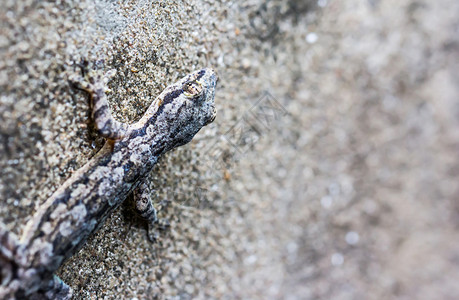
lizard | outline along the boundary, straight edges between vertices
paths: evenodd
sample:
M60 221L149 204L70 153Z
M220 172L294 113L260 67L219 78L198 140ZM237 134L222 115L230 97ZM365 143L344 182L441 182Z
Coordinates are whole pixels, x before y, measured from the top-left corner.
M117 71L109 71L104 74L92 70L85 74L71 75L69 79L76 87L90 94L91 114L97 133L106 138L104 146L86 164L76 171L40 206L27 223L20 238L11 232L0 222L0 299L72 299L72 289L54 274L61 264L83 246L89 235L101 227L108 215L124 201L130 193L134 193L135 209L149 224L149 238L153 239L151 232L156 222L156 211L150 198L146 176L164 153L189 142L201 128L214 121L216 114L214 99L218 76L212 68L204 68L188 75L168 87L154 100L140 120L132 124L123 123L114 119L109 108L106 92L107 84Z

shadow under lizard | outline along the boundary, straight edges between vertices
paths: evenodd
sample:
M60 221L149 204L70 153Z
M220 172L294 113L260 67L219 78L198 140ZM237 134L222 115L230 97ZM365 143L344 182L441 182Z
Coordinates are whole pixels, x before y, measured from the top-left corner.
M148 186L144 179L163 153L189 142L200 129L214 120L216 115L214 96L218 77L212 69L206 68L190 74L165 89L153 102L139 121L133 124L126 124L115 120L111 115L106 96L107 82L114 75L113 71L108 72L104 77L90 72L86 77L76 76L71 79L79 88L88 91L91 97L92 116L99 134L107 138L105 145L94 157L78 170L41 206L26 225L23 235L19 239L0 223L0 299L71 299L72 289L53 274L64 261L81 248L90 234L98 229L112 211L122 203L132 191L136 200L136 209L152 226L156 220L156 212L149 197Z

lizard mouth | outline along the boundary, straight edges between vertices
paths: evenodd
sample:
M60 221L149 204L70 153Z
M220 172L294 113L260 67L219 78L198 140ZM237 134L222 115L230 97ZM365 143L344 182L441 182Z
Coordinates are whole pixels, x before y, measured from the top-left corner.
M206 123L205 125L207 125L211 123L215 120L216 116L216 111L215 108L211 117Z

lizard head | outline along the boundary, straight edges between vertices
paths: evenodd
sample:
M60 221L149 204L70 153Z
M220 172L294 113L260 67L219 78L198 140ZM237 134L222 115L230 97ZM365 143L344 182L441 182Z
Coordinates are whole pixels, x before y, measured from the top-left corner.
M214 121L216 115L216 111L214 101L215 90L218 79L218 77L214 70L209 68L206 68L190 74L188 76L181 80L183 94L186 99L184 102L190 102L198 108L197 114L201 116L200 123L204 126Z
M201 128L214 121L216 114L216 110L214 100L216 86L218 79L216 72L210 68L205 68L189 74L177 82L167 87L157 99L158 106L156 111L153 116L155 129L163 135L167 136L168 144L170 149L188 143Z

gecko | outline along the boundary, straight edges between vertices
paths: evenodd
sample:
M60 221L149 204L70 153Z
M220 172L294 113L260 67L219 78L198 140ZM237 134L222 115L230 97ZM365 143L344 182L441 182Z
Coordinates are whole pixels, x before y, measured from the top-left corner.
M146 176L164 153L189 142L201 128L214 121L216 114L214 99L218 76L212 68L205 68L188 75L168 87L154 100L140 120L132 124L123 123L113 118L108 103L106 94L107 84L117 71L109 71L103 75L99 72L90 71L85 74L72 75L69 79L76 87L89 93L91 101L91 116L98 134L106 138L104 146L82 167L76 171L40 206L27 223L20 238L7 230L4 224L0 223L0 299L72 299L72 289L54 274L64 261L74 254L83 246L89 235L101 227L108 215L115 209L133 192L135 202L135 209L149 224L148 237L152 239L152 233L156 220L156 211L151 201Z

